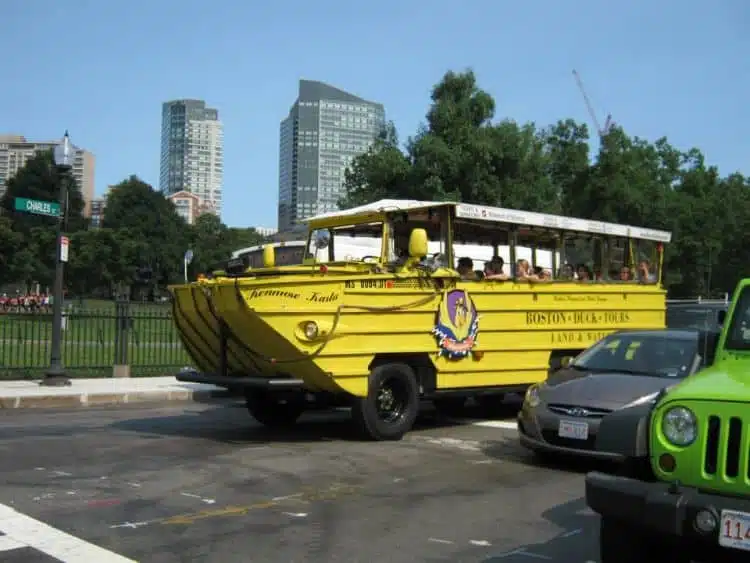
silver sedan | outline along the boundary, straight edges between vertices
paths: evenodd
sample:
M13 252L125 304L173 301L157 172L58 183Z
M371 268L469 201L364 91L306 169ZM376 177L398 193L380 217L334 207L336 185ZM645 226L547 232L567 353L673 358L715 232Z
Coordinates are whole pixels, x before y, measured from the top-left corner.
M698 371L712 355L717 335L693 330L642 330L638 331L620 331L609 335L596 343L575 358L568 361L545 381L528 389L517 421L521 445L541 454L563 454L618 461L619 455L596 450L596 436L602 418L614 411L655 400L659 393Z

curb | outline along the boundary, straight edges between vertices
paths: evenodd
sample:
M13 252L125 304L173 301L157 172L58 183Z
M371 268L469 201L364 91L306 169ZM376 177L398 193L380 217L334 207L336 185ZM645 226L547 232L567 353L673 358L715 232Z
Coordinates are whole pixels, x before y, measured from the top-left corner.
M222 399L237 398L231 392L224 390L176 390L152 391L140 391L117 393L76 393L20 396L14 397L0 397L0 409L49 408L77 408L135 404L173 402L215 402Z

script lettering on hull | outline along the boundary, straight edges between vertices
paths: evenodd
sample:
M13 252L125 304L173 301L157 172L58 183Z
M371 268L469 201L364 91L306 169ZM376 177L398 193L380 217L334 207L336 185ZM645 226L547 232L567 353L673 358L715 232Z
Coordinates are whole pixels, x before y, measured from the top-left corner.
M269 289L253 289L247 296L248 300L263 298L280 298L285 299L300 300L317 303L332 303L338 301L341 295L336 292L313 292L309 294L303 294L296 292L283 290Z

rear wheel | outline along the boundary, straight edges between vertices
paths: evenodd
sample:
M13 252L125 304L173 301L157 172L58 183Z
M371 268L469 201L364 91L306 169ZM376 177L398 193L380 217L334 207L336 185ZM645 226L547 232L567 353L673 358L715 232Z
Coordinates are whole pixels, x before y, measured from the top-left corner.
M414 372L408 365L401 363L390 363L375 367L370 373L367 397L355 397L352 406L352 418L368 438L376 440L400 440L413 426L417 416L419 407L419 390Z
M249 412L257 421L265 426L273 428L292 426L305 410L305 395L300 393L284 393L274 392L263 389L250 389L245 391L246 405Z
M441 397L433 400L433 403L439 414L449 417L457 418L462 416L465 414L467 398L465 397Z
M482 416L484 417L491 418L501 413L505 403L504 404L505 394L487 394L485 395L481 395L476 398Z

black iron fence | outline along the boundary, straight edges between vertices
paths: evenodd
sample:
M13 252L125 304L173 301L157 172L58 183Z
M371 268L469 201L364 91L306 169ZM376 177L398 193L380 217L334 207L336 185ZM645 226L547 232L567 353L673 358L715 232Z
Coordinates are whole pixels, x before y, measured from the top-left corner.
M64 365L71 377L112 377L114 365L130 365L130 376L167 375L192 363L183 347L172 320L171 307L164 305L144 305L127 302L105 304L89 308L68 304L64 309L62 350ZM0 379L28 379L42 376L50 361L52 322L51 310L40 308L6 308L0 311Z

